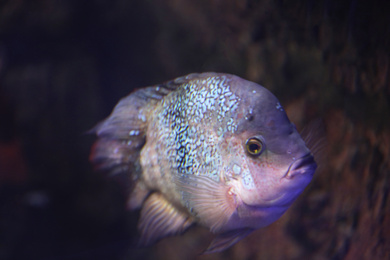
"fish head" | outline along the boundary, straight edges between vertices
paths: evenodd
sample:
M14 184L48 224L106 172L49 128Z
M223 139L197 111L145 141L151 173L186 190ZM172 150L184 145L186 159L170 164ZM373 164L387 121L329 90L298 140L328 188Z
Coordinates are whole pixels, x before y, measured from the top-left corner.
M263 216L262 226L272 222L283 214L292 203L310 182L317 167L314 157L295 127L289 120L283 108L275 96L265 88L255 83L239 79L231 85L235 88L241 100L235 119L239 122L237 132L230 137L230 141L236 143L229 152L236 160L230 164L230 171L236 177L231 179L241 203L239 209L243 216Z

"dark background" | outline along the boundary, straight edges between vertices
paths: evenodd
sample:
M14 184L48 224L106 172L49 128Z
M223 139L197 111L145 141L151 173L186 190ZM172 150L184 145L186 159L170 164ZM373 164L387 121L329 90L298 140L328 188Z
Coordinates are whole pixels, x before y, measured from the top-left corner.
M390 259L390 122L390 50L390 15L387 1L352 0L348 1L324 0L277 1L265 0L161 0L149 1L101 0L91 1L9 0L0 2L0 259L322 259ZM232 73L264 85L277 95L293 122L301 129L312 120L322 118L325 126L328 153L312 183L284 216L271 226L256 232L229 250L218 254L199 256L212 237L202 228L193 228L183 236L165 239L152 247L140 249L135 248L137 212L126 212L123 207L125 200L119 184L93 171L88 159L90 148L96 137L86 132L108 115L118 100L135 88L151 85L193 72L213 71Z

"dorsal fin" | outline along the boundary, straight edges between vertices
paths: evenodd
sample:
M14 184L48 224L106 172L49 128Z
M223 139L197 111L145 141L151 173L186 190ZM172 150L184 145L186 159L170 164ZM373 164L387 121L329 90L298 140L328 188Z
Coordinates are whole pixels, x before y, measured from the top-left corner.
M147 110L150 109L150 105L157 102L177 87L178 86L169 82L167 83L153 86L140 89L133 92L129 95L121 99L115 107L110 116L97 125L93 130L99 137L111 139L127 140L133 136L139 136L145 134L147 123Z

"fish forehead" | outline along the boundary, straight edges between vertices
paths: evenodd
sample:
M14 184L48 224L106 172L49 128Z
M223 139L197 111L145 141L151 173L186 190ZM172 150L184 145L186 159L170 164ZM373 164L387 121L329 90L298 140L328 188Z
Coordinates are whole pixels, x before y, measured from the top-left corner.
M276 154L284 154L288 151L299 153L306 153L307 150L303 142L294 125L291 123L279 101L270 91L258 84L234 76L231 85L231 89L240 97L241 101L240 106L236 113L232 115L238 127L236 133L242 139L246 139L254 136L261 137L265 143L268 150Z
M241 97L242 101L241 105L242 113L244 113L244 117L238 119L242 130L251 131L259 131L265 134L270 134L277 135L281 133L290 131L291 124L284 110L279 101L270 91L258 84L241 79L233 85L236 90L237 95Z

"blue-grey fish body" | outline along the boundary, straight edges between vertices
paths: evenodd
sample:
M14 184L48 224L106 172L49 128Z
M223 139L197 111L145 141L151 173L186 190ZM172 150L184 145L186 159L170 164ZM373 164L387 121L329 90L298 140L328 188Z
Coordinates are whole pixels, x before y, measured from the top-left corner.
M129 209L142 208L139 226L142 244L149 244L165 236L179 234L195 223L202 225L214 233L216 237L206 252L217 252L226 249L256 229L269 225L283 214L311 180L316 167L312 154L293 125L288 119L284 110L274 95L261 86L233 75L216 73L189 74L166 83L138 90L121 100L107 119L97 126L96 131L99 138L90 157L101 168L109 170L113 175L120 173L128 174L128 182L133 184L128 203Z

